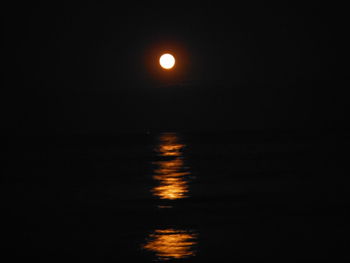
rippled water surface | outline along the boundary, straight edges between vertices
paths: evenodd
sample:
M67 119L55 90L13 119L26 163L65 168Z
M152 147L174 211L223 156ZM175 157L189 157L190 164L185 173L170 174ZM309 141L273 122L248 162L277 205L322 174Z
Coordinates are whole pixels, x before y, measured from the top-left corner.
M337 138L330 136L268 136L260 134L203 134L186 134L173 132L101 137L79 137L15 138L7 158L7 164L2 191L5 195L5 214L11 234L6 236L7 250L18 259L32 259L49 262L71 259L78 261L111 262L256 262L277 260L281 262L324 262L333 257L343 258L346 245L345 228L345 192L343 177L343 160L338 150Z

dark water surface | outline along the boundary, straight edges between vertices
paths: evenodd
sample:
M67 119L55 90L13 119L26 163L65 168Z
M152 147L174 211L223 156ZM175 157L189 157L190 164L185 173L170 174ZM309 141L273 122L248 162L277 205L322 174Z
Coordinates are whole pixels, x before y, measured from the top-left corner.
M5 250L11 256L10 260L31 259L37 262L60 262L69 260L99 262L257 262L265 261L292 262L329 262L348 258L347 248L348 244L346 209L348 205L346 196L347 188L345 177L345 159L341 149L348 139L334 134L315 135L244 133L182 133L171 132L112 136L26 137L9 139L9 150L5 154L4 180L1 186L3 206Z

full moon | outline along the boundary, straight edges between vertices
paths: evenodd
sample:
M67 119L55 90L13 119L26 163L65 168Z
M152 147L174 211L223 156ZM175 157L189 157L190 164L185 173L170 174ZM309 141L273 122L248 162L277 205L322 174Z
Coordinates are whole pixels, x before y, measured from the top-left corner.
M175 60L174 56L168 53L164 54L160 57L159 62L162 68L166 69L170 69L174 67L175 63Z

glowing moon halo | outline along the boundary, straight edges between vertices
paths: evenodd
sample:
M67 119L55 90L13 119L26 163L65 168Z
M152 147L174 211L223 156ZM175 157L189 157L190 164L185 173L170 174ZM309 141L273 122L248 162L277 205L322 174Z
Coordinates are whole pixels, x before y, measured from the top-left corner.
M168 53L164 54L160 57L159 62L162 68L166 69L170 69L174 67L175 63L175 60L174 56Z

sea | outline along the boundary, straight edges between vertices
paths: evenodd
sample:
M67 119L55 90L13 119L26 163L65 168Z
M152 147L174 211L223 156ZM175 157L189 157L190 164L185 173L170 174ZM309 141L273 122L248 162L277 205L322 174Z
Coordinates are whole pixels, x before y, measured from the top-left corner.
M343 153L349 137L333 132L307 132L293 131L275 132L253 131L225 132L207 132L149 131L140 133L126 133L102 135L19 136L8 138L6 149L3 153L2 200L3 256L7 255L5 262L19 262L24 259L36 262L272 262L344 262L349 259L348 210L346 163L348 159Z

